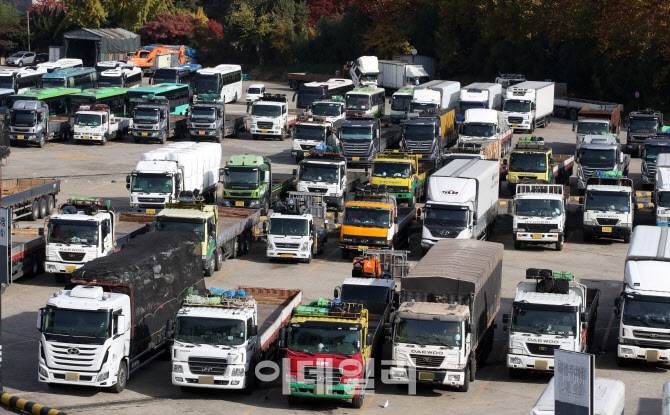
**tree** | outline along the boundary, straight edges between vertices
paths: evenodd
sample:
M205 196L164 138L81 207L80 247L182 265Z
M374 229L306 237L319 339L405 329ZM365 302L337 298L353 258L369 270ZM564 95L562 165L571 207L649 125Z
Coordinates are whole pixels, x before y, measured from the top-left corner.
M146 22L154 19L163 11L168 9L172 5L172 0L62 0L63 5L67 8L67 17L68 23L75 26L89 28L112 27L122 27L132 31L139 29Z
M21 13L19 11L13 4L5 0L0 0L0 27L18 25L20 22Z
M263 63L263 45L271 31L271 15L266 13L262 14L258 12L246 3L237 1L234 6L234 10L229 14L227 23L230 29L231 37L230 45L237 51L248 53L256 53L260 63Z
M308 3L309 12L308 25L311 27L315 27L319 19L323 17L330 20L335 19L341 15L346 8L350 7L354 4L354 0L310 0Z
M148 22L138 31L144 42L153 43L176 44L189 44L194 35L194 32L196 27L194 19L190 16L181 14L181 15L172 14L165 11L158 15L156 20Z
M34 50L46 50L49 46L54 44L61 39L64 32L70 30L70 27L64 24L66 17L66 13L63 7L58 3L51 3L44 2L40 5L33 5L30 10L31 42Z

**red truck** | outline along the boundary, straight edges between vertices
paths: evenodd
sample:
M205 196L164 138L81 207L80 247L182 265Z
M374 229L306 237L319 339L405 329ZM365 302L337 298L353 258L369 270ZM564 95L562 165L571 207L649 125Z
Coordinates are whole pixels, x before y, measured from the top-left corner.
M618 105L586 105L578 112L578 123L587 122L591 120L600 120L609 121L609 133L618 134L620 130L621 120L621 107Z

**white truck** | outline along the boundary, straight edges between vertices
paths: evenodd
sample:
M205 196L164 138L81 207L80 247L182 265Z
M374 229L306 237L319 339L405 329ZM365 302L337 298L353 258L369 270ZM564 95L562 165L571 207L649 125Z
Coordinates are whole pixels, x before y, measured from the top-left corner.
M496 219L499 190L499 163L493 160L467 159L454 160L430 176L428 180L428 195L424 210L421 246L424 253L434 245L439 239L487 239Z
M250 131L254 140L256 140L261 137L277 137L282 141L286 139L290 133L290 128L296 121L296 114L289 114L288 105L288 101L285 94L267 94L267 93L252 103L248 103L251 107Z
M657 226L670 226L670 154L662 153L658 155L655 177L655 187L653 196L654 206L655 222Z
M409 63L404 61L378 60L379 74L377 86L390 90L399 89L409 85L418 85L426 83L430 80L430 76L426 71L422 65Z
M521 249L522 244L555 244L556 250L561 251L564 245L567 215L567 199L569 195L569 187L567 191L563 185L549 184L517 184L513 202L514 207L513 222L514 249Z
M410 104L409 113L417 115L423 111L428 111L442 109L450 110L457 108L460 91L460 82L452 81L432 81L414 88L412 100Z
M533 134L536 127L546 127L549 123L553 114L555 84L551 82L527 81L509 87L506 91L506 96L503 105L503 110L507 122L515 130L526 130Z
M312 151L318 147L325 147L333 144L336 140L335 132L331 123L319 119L314 117L305 117L297 121L294 126L291 154L296 163L300 163Z
M346 118L345 104L342 97L327 100L321 100L313 102L309 108L308 106L308 111L314 119L321 120L331 123L335 128L337 123L345 120Z
M391 105L391 109L390 116L392 122L397 123L401 121L406 119L413 96L414 86L404 86L393 93L392 98L388 101Z
M465 112L470 109L489 109L498 111L502 109L502 103L503 99L502 90L502 85L498 83L494 83L476 82L461 88L459 102L459 110L455 120L462 122L465 117Z
M348 172L346 158L339 153L330 151L320 150L313 150L308 153L306 158L300 162L298 169L296 188L298 192L312 193L323 198L324 203L328 206L335 207L338 212L342 212L347 199L347 195L351 190L355 190L355 185L362 184L360 180L356 180L365 175L363 172Z
M118 139L122 140L128 133L132 120L131 118L111 116L110 108L106 105L100 103L95 105L84 105L80 106L74 117L73 138L75 143L94 142L104 146L108 140Z
M554 370L554 350L558 349L586 353L591 345L595 331L600 293L599 289L589 288L575 281L572 272L553 272L552 270L531 268L526 270L526 279L534 279L534 282L519 282L512 306L512 314L503 314L504 331L510 331L506 363L510 377L516 377L519 371L526 370L545 372Z
M670 254L667 249L670 245L670 237L667 227L645 226L636 226L626 258L622 291L615 301L615 316L619 317L617 360L618 366L624 366L634 360L665 363L670 359L670 328L667 323L668 313L670 306L670 282L667 278L670 267Z
M277 337L280 329L286 326L293 309L302 303L302 290L297 290L251 287L238 287L234 290L221 290L213 288L206 295L188 294L176 316L172 349L172 384L184 388L232 389L251 391L258 382L255 372L257 363L277 357Z
M349 64L349 72L355 87L368 86L377 87L378 79L380 73L377 56L362 56Z
M475 108L466 110L463 122L460 129L459 143L467 143L473 141L478 141L483 139L496 141L500 141L501 156L505 156L510 152L512 145L513 132L507 123L502 112L491 109Z
M178 201L182 192L187 196L203 197L208 204L216 201L220 166L221 162L221 145L216 143L178 142L143 154L132 173L126 177L126 186L130 191L130 210L134 212L156 213L165 207L165 203Z
M625 397L625 385L622 381L598 377L594 379L593 392L593 415L624 415ZM529 415L556 415L555 400L555 388L554 377L552 377L547 386L531 411Z
M585 242L592 241L595 237L616 238L621 238L625 243L629 243L633 231L634 213L636 205L636 197L632 179L622 177L621 172L603 172L599 175L588 179L585 191L583 211L583 238Z

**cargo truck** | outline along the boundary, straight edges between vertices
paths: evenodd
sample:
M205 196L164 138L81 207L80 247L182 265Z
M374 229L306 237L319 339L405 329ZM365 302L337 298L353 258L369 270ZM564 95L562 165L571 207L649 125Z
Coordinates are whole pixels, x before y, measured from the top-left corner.
M293 131L293 138L291 155L298 164L305 158L309 156L310 152L318 147L323 147L335 144L336 140L334 138L336 130L332 123L319 119L321 117L312 117L304 116L295 123ZM341 120L337 125L341 125Z
M55 206L57 194L60 192L60 180L48 179L2 179L2 192L1 207L6 208L11 212L10 220L14 221L22 218L27 220L34 221L45 218L53 213Z
M237 137L239 132L245 130L246 116L240 115L229 115L226 111L225 104L218 94L201 94L198 98L197 102L191 105L188 123L188 135L192 141L212 140L219 143L227 136Z
M376 56L361 56L354 61L349 63L349 74L353 82L355 87L367 86L376 87L378 82L379 70L378 60Z
M590 177L594 177L603 172L612 171L621 172L624 177L628 177L630 159L630 155L624 153L617 137L610 135L603 136L591 135L587 135L577 149L576 155L577 169L577 186L579 190L585 189L587 182Z
M41 149L45 146L47 141L55 140L59 139L66 140L70 138L71 126L69 117L50 115L51 111L48 104L40 100L29 101L19 100L15 100L9 114L8 134L10 142L15 145L21 143L27 143L34 144Z
M431 175L428 181L428 195L423 212L423 221L421 245L423 254L441 239L488 239L496 220L499 189L499 165L497 161L472 159L470 160L455 160Z
M623 177L621 172L601 172L598 176L589 178L586 185L583 210L583 238L585 242L591 242L595 237L616 238L623 239L624 243L629 243L633 231L634 213L636 205L636 198L632 179Z
M387 131L382 137L381 124L380 119L360 119L358 120L348 120L343 122L338 133L338 137L341 145L342 151L349 165L357 165L370 166L378 153L383 150L393 148L397 148L399 141L399 136L395 132Z
M459 391L468 392L471 382L475 380L478 366L484 363L493 346L495 326L493 322L501 306L501 293L503 244L468 240L441 240L419 262L401 282L401 304L385 329L386 341L392 345L392 356L389 380L398 383L416 382L457 387Z
M472 108L466 111L462 125L460 127L460 133L459 142L466 143L473 141L478 141L484 139L488 140L499 141L501 145L501 153L499 158L508 155L512 148L513 131L507 123L502 112L489 109Z
M392 150L379 153L373 163L370 183L373 185L378 185L386 186L387 191L395 196L397 203L406 203L410 207L414 207L419 200L425 196L426 192L426 183L429 176L435 169L435 162L428 160L424 160L421 156L409 151Z
M549 123L553 114L554 100L554 82L548 82L526 81L507 88L506 95L503 106L503 113L508 124L515 130L524 130L528 131L532 134L536 128L542 127L546 127Z
M657 166L657 161L662 153L670 153L670 136L660 135L659 138L650 138L645 141L641 154L642 161L641 170L641 179L642 185L654 185L655 181Z
M152 96L137 98L132 102L136 103L132 113L133 121L130 133L135 143L141 143L150 140L165 144L168 138L174 139L184 137L187 132L187 124L188 118L186 115L172 114L170 108L167 98L162 96Z
M417 116L421 111L444 109L449 110L457 108L461 85L460 82L452 81L444 81L436 80L414 87L412 102L411 100L408 116L409 118Z
M401 128L401 140L400 147L404 150L411 151L423 159L438 165L445 148L450 147L458 140L458 133L455 122L455 109L447 110L439 109L432 111L425 111L418 115L418 117L409 119L403 122Z
M398 123L403 120L407 119L407 115L413 95L414 86L404 86L393 93L392 97L389 101L391 107L390 118L393 123Z
M532 136L520 138L515 148L509 155L508 172L508 189L512 195L516 189L516 184L528 181L538 181L544 183L555 184L569 184L569 179L572 175L575 162L575 155L554 155L552 149L545 146L543 138Z
M502 109L502 103L503 99L502 90L502 85L499 83L494 83L476 82L461 88L459 102L459 110L456 119L459 123L465 120L465 112L470 109L487 109L499 111Z
M13 228L11 222L7 228L7 242L8 252L6 269L9 270L7 274L2 276L0 283L8 285L14 282L18 279L24 276L38 276L43 270L46 243L44 233L44 228Z
M638 155L647 138L654 138L657 134L662 133L663 121L663 114L659 111L650 109L635 111L630 112L627 118L627 140L625 146L625 151L632 155Z
M397 90L409 85L418 85L423 84L429 81L430 77L422 65L416 64L411 64L405 61L378 60L379 74L377 84L380 87L392 90Z
M107 141L117 139L122 140L127 135L132 119L123 117L116 117L112 115L108 106L103 104L97 104L95 105L81 105L74 116L73 129L73 138L75 143L90 142L96 142L104 146Z
M203 295L188 294L176 316L172 350L172 384L184 388L231 389L252 391L258 381L255 372L257 363L276 358L279 351L278 340L279 330L285 327L294 309L302 303L302 290L264 288L243 286L232 290L211 289Z
M523 244L555 244L556 250L561 251L564 245L566 233L567 211L567 202L569 195L569 188L563 185L534 183L533 184L517 184L513 200L514 204L513 229L514 249L521 249Z
M37 326L39 331L38 380L43 383L107 388L116 393L123 391L130 376L160 355L169 351L170 326L167 321L174 318L190 287L204 290L204 281L197 267L198 259L194 252L195 244L191 233L175 232L170 235L151 233L139 236L128 243L126 249L90 262L75 272L72 279L74 289L57 291L48 300L46 306L38 311Z
M297 119L297 113L288 109L288 101L285 94L270 94L266 93L261 97L252 103L247 104L251 107L250 132L254 140L263 137L277 137L282 141L289 137L290 131Z
M658 155L655 177L655 185L653 197L655 222L657 226L670 226L670 155L662 153Z
M509 331L508 352L506 362L510 377L516 377L520 371L527 370L545 372L554 371L554 350L559 349L582 353L587 353L593 340L600 296L600 290L576 282L571 272L553 272L553 270L529 268L526 272L526 279L536 280L532 282L520 282L517 287L510 314L503 314L504 331Z
M619 105L600 108L594 105L587 105L579 110L577 123L573 125L573 132L576 128L576 145L582 144L585 135L604 135L611 134L618 136L620 130L621 118L621 109Z

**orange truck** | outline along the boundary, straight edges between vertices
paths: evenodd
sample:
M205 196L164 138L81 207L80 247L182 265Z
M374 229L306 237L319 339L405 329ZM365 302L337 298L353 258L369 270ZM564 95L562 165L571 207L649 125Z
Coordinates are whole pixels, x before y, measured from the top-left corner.
M129 56L128 60L134 63L135 66L142 69L146 69L154 67L154 61L157 55L167 53L179 54L179 64L183 64L186 63L186 58L184 46L180 46L178 49L163 47L157 47L150 51L144 50L140 50L134 55Z

